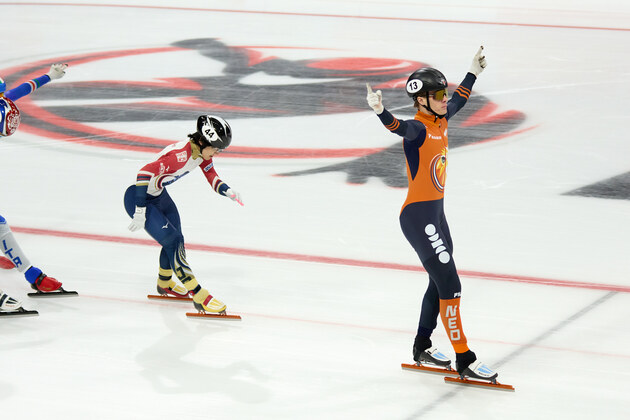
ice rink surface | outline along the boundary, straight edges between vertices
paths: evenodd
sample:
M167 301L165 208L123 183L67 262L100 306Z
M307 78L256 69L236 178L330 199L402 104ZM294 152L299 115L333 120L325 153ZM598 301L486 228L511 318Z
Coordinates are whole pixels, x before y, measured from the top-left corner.
M2 26L0 74L10 87L46 72L51 62L69 62L67 74L17 102L23 121L15 135L0 140L0 210L33 263L81 295L76 298L37 300L27 297L28 285L16 270L0 272L0 288L40 313L39 317L0 319L0 406L5 417L28 419L585 419L630 418L628 383L630 376L630 239L629 86L630 3L626 1L545 1L429 2L405 0L265 1L0 2ZM401 370L400 363L408 363L427 277L399 228L398 215L406 193L399 139L385 130L365 102L365 81L383 90L385 106L402 119L413 115L400 81L422 64L443 70L453 89L462 80L480 44L484 44L489 67L478 78L468 105L449 123L450 161L445 204L463 287L462 318L469 343L480 359L499 371L499 380L515 386L515 393L446 385L441 377ZM154 303L145 297L155 290L159 249L144 232L129 233L121 196L140 168L166 145L186 138L199 114L225 115L234 130L233 146L214 161L220 177L243 195L244 208L214 193L200 174L190 174L168 188L180 211L191 266L200 282L244 319L238 322L187 319L190 303ZM453 358L451 345L439 324L432 341Z

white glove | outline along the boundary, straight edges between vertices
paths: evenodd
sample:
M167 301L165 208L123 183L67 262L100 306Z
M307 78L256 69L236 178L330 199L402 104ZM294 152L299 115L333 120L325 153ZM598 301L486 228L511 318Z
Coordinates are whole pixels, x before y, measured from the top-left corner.
M368 104L377 114L381 114L384 109L382 102L382 94L381 90L373 92L371 87L369 83L366 83L367 91L367 97L366 97Z
M145 211L146 213L146 207L140 207L136 206L134 216L133 214L133 219L131 223L128 227L129 230L133 232L144 228L146 220Z
M241 197L239 193L230 188L229 188L225 191L225 195L232 200L236 202L242 206L244 206L243 201L242 203Z
M51 65L49 72L47 74L50 78L52 80L60 79L61 78L65 75L65 71L68 66L67 64L56 63L56 64Z
M469 72L477 76L484 70L487 64L486 62L485 55L482 55L484 46L480 46L480 47L473 59Z

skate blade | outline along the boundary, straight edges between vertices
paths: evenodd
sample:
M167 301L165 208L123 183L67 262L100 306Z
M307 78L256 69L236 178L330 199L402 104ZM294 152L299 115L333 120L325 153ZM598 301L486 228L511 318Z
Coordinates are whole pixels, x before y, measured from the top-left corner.
M37 316L39 315L38 311L32 310L26 310L22 308L18 309L20 310L10 311L0 311L0 317L18 317Z
M170 295L147 295L147 298L155 300L164 300L179 301L183 301L188 302L192 301L192 298L187 296L182 296L182 297Z
M78 292L74 291L67 291L61 287L59 290L51 292L43 292L39 291L27 294L27 296L34 298L39 298L43 297L47 298L54 297L69 297L78 296Z
M461 377L451 378L453 377L444 377L445 382L454 383L461 385L485 388L488 388L500 390L514 392L515 390L512 385L496 383L480 380L466 378L462 379Z
M401 365L402 369L408 370L419 371L427 373L442 375L446 375L459 376L458 372L449 368L437 367L430 366L423 364L417 365L419 364L408 364L402 363Z
M226 313L215 313L199 312L193 313L189 312L185 314L187 317L206 318L210 319L227 320L241 320L241 316L237 315L229 315Z

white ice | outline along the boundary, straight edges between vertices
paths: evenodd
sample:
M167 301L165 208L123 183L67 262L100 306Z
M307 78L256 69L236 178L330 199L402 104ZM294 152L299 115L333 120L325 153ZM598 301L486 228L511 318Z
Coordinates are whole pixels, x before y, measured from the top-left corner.
M116 238L149 239L145 232L131 233L121 202L123 191L153 154L110 149L41 137L22 130L0 142L0 209L31 261L81 295L77 298L38 300L27 297L28 285L17 271L0 271L0 288L41 314L36 318L0 319L0 417L26 419L510 419L620 419L629 417L630 319L630 201L571 196L562 193L628 172L630 2L624 1L547 1L427 2L404 0L171 1L0 2L2 61L0 71L29 63L91 52L167 46L180 40L212 36L231 46L259 47L262 53L293 60L342 57L394 58L422 61L440 68L455 83L463 77L478 46L484 44L489 65L474 88L504 109L525 112L530 130L496 142L451 150L446 206L463 285L463 324L472 349L517 391L510 393L445 384L441 377L400 370L400 363L409 363L426 275L415 271L273 257L282 253L414 266L420 263L400 231L398 214L406 192L373 179L363 185L349 185L343 172L297 177L275 177L277 173L315 168L345 159L216 159L217 172L245 199L243 208L213 193L199 174L189 175L168 188L180 211L187 243L225 248L226 253L189 249L187 258L200 281L244 319L239 322L192 320L184 315L193 307L183 303L154 303L145 297L154 291L159 247L115 242ZM395 141L366 105L365 112L273 119L234 119L235 144L252 147L358 148L387 147ZM89 80L157 80L170 77L179 64L150 55L72 66L58 84ZM110 121L95 126L176 142L190 132L190 122L122 123ZM568 281L571 287L487 279L475 272ZM439 324L433 342L452 356L450 344ZM189 64L191 77L203 75L189 52L178 57ZM261 257L238 254L240 249L268 252ZM255 84L281 82L257 74ZM221 72L220 62L209 71Z

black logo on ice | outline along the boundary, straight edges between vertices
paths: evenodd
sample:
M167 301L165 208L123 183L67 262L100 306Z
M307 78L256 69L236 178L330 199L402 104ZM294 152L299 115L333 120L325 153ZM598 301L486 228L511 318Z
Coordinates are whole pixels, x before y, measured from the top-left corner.
M106 81L53 83L37 92L37 100L55 100L56 104L42 108L27 97L19 102L24 116L21 128L62 141L77 141L92 146L147 151L158 151L173 141L99 129L102 123L195 120L201 110L217 113L229 120L241 118L268 118L360 112L370 111L365 102L365 83L382 90L387 98L387 106L402 118L412 117L414 111L405 92L406 79L410 73L428 64L405 60L368 58L342 58L294 60L263 56L258 51L251 48L229 46L217 39L193 39L177 42L168 47L125 51L107 51L62 58L71 65L126 56L192 50L211 61L224 63L222 74L217 76L162 79L158 82ZM526 117L517 111L497 111L497 106L477 93L449 124L450 149L502 137L518 128ZM391 187L405 187L407 182L401 145L397 142L390 147L355 155L347 154L347 162L281 175L294 176L336 171L345 172L349 183L365 183L369 177L378 177ZM303 152L288 144L286 148L242 147L235 145L225 153L236 157L277 158L304 158ZM42 66L39 62L2 75L12 82L41 75ZM259 73L297 81L289 84L251 84ZM94 105L59 104L60 99L85 100ZM317 150L313 157L340 157L332 151ZM335 131L322 129L322 135L335 137Z

